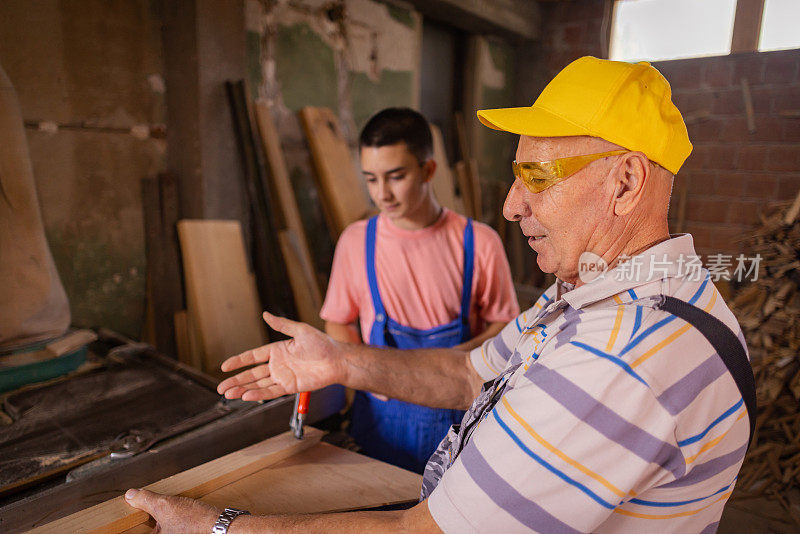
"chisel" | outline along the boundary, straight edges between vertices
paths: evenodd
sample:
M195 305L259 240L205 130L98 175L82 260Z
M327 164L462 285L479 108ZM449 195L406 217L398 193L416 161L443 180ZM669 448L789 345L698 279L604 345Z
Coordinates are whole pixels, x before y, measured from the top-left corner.
M296 395L293 414L290 420L290 426L296 439L302 439L303 435L303 427L308 408L310 392L301 392Z

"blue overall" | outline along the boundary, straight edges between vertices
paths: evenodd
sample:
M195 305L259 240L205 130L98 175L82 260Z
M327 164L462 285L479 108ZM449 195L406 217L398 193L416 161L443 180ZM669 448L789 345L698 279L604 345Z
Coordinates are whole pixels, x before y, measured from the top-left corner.
M448 431L451 425L461 421L465 411L430 408L393 399L383 401L366 392L357 391L354 400L350 433L366 455L421 474L428 460ZM472 220L468 218L464 233L464 268L460 314L451 322L425 330L412 328L398 323L388 316L381 300L375 268L375 249L377 222L377 215L368 221L366 237L366 268L375 317L371 330L369 340L370 345L392 347L403 349L430 348L448 348L467 341L471 338L469 318L474 261L474 237Z

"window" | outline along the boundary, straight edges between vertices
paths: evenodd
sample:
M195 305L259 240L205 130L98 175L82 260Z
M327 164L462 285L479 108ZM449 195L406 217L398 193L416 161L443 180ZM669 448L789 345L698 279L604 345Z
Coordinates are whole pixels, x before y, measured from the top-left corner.
M800 30L797 29L800 22L800 0L765 0L758 50L764 51L796 48L800 48Z
M647 60L652 61L729 54L736 8L736 0L619 0L615 3L610 50L610 59L625 61ZM786 0L793 3L798 0Z

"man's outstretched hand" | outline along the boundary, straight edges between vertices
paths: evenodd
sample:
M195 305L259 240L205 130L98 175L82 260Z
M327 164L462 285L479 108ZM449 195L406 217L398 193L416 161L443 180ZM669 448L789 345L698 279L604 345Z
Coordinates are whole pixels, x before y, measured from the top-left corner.
M291 393L316 390L335 383L342 383L345 377L345 369L342 345L320 331L304 323L296 322L264 312L262 317L270 327L291 337L290 339L268 344L229 358L221 366L222 371L228 372L252 365L259 364L221 382L216 390L228 399L239 398L246 401L267 400Z

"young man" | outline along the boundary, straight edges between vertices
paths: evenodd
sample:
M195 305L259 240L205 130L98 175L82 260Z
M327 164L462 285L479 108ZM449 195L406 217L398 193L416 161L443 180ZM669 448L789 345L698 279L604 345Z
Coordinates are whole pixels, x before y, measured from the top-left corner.
M370 196L381 213L371 219L351 224L343 233L337 245L328 290L320 316L326 321L326 332L337 341L360 342L355 322L358 318L364 343L405 349L459 346L467 351L494 335L520 312L507 261L499 236L489 227L441 207L435 199L430 182L436 168L429 125L422 115L408 108L388 108L369 119L360 136L361 165ZM452 424L460 422L463 411L435 409L358 391L353 404L351 434L367 455L422 473L426 462Z

